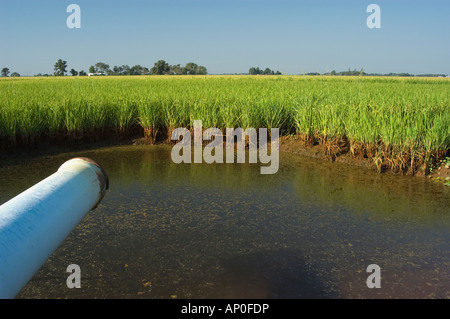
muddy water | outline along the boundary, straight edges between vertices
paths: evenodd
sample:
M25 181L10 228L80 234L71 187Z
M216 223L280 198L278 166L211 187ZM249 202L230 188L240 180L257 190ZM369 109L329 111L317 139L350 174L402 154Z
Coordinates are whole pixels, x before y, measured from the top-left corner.
M260 164L175 164L171 162L169 146L120 146L89 151L21 159L19 164L1 163L0 204L53 173L65 160L78 156L91 157L105 168L110 178L110 189L99 207L86 216L17 297L22 298L331 298L450 298L450 191L445 186L417 178L382 175L364 169L287 154L280 154L280 169L276 175L260 175ZM68 289L66 267L77 263L81 269L81 289ZM370 274L366 270L369 264L378 264L381 270L381 288L368 289L366 281Z

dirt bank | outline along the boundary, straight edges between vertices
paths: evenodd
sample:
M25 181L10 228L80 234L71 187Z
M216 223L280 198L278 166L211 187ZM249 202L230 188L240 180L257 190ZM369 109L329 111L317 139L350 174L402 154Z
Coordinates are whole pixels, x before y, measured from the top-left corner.
M107 146L128 145L175 144L175 141L169 141L166 136L162 136L154 142L150 139L143 136L141 130L135 130L130 134L122 135L117 133L113 134L103 134L103 138L90 139L86 138L80 139L65 139L60 144L50 140L42 140L34 146L19 146L3 148L0 154L0 165L7 165L15 162L18 158L25 157L30 158L67 152L94 149ZM380 171L375 162L374 158L357 156L344 147L345 151L330 153L329 145L318 143L306 143L302 137L292 135L290 136L280 136L279 143L281 152L291 153L314 158L319 160L340 162L367 168L376 171ZM436 165L415 171L414 176L423 178L426 177L431 181L445 184L450 187L450 159L448 157ZM382 173L402 174L401 172L385 169Z
M325 145L321 144L318 144L310 146L305 146L302 140L294 136L284 136L280 138L280 151L285 152L299 154L305 156L316 158L323 160L341 162L373 169L376 169L376 167L372 160L368 159L360 159L352 157L348 152L342 154L338 156L333 156L327 153L327 149Z
M285 152L298 154L323 160L340 162L367 168L377 171L378 167L375 163L373 158L355 158L349 151L336 156L327 155L327 150L325 145L319 144L311 146L305 146L303 142L299 138L292 136L285 136L280 138L280 151ZM414 176L422 178L426 177L434 182L442 183L450 187L450 159L448 156L445 160L440 160L439 164L429 168L427 170L421 169L415 172ZM394 173L399 174L401 173L386 170L382 173Z

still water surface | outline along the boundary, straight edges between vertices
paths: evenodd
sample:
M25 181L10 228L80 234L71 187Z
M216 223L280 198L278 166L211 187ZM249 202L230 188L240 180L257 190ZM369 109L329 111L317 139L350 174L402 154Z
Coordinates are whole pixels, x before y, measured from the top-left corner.
M24 298L450 298L450 190L444 186L435 184L425 179L381 174L339 163L331 163L281 152L279 172L273 175L260 175L260 164L174 164L170 159L170 146L117 146L88 151L22 159L19 163L1 165L0 203L4 202L56 171L64 161L77 156L90 157L99 163L109 175L110 189L97 209L88 213L17 297ZM81 289L68 289L66 267L77 263L81 269ZM381 288L368 289L366 282L368 275L366 269L372 263L381 267Z

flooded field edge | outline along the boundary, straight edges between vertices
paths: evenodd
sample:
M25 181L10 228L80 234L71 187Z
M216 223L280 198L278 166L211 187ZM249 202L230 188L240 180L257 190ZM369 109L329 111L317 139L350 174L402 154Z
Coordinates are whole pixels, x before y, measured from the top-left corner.
M368 166L359 167L348 163L299 154L293 147L288 153L281 145L281 170L273 176L263 177L250 164L234 165L178 165L170 162L170 145L133 145L128 141L120 145L104 143L88 149L81 144L78 151L68 148L63 152L59 149L9 158L9 164L2 165L8 178L3 188L20 179L29 184L33 179L38 180L71 156L85 155L95 158L111 176L112 186L111 191L95 213L89 214L23 290L18 298L291 298L449 298L447 285L450 281L448 271L449 260L443 253L447 248L449 218L446 210L449 206L449 189L423 178L376 172ZM375 261L383 265L385 289L369 292L365 286L365 266ZM65 265L76 261L84 270L84 291L68 291L65 287ZM36 176L20 176L16 172L37 171Z
M18 145L11 147L4 147L0 149L0 165L13 165L16 160L63 153L69 153L75 151L87 151L107 147L126 145L174 145L176 141L170 141L166 138L160 138L155 142L147 137L143 137L143 128L137 126L125 134L118 133L111 129L108 134L108 129L99 136L86 137L78 139L66 137L57 142L49 140L44 140L33 145ZM381 170L377 166L373 158L361 156L356 157L348 151L332 154L327 150L327 145L318 143L308 144L302 138L297 135L288 135L286 136L280 136L279 143L280 152L296 154L307 157L314 158L318 160L344 163L359 167L363 167L373 171L377 171L382 174L407 175L421 178L426 177L431 181L443 184L450 186L450 157L449 150L443 159L437 160L434 165L415 170L412 175L410 171L404 172L385 168Z

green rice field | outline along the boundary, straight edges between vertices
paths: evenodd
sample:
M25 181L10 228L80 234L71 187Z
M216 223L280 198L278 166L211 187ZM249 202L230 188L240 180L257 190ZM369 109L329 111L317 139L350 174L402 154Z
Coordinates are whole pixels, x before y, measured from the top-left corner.
M123 134L135 130L141 132L150 142L170 138L170 132L177 127L193 127L194 120L202 120L203 128L280 128L280 134L294 136L306 145L323 144L332 156L350 152L354 157L371 158L380 169L384 167L406 172L413 172L445 156L450 149L450 80L446 78L331 77L321 76L118 76L99 77L4 78L0 80L0 150L20 145L38 145L42 140L61 141L94 137L99 140L112 134Z

